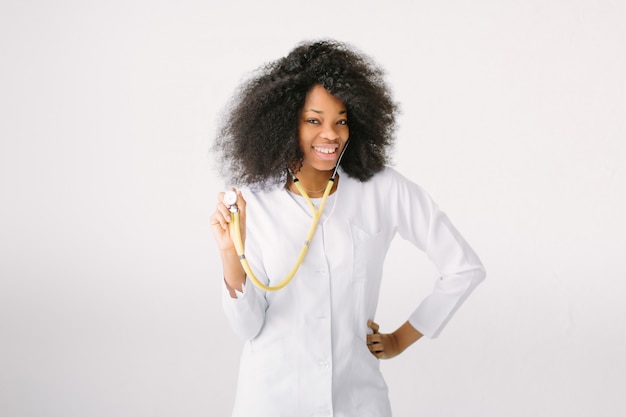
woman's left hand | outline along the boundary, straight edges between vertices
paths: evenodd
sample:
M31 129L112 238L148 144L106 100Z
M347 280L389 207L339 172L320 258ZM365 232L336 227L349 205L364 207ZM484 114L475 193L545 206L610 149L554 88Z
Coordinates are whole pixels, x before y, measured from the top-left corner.
M389 334L379 333L379 325L369 319L367 325L373 332L373 334L368 334L366 338L367 344L370 351L373 355L379 359L388 359L400 354L396 338L393 333Z
M379 325L371 320L368 320L367 326L374 332L366 337L367 344L370 351L374 356L380 359L388 359L398 355L413 343L422 337L422 333L417 330L407 321L394 332L389 334L379 333Z

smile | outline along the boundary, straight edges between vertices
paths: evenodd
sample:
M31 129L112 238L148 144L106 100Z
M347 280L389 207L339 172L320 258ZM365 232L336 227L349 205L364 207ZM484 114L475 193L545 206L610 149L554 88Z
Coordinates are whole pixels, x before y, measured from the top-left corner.
M317 152L325 154L332 154L336 152L337 148L335 147L330 148L328 147L313 147L313 149Z

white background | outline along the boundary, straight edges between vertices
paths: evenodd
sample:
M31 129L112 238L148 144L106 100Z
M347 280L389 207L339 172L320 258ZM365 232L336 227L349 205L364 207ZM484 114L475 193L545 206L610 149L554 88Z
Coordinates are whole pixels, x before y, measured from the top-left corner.
M617 0L423 1L190 1L2 1L0 8L0 415L10 417L228 416L232 405L241 343L227 325L220 306L220 266L207 222L217 192L225 186L213 170L209 148L221 109L243 76L262 63L285 55L299 40L333 37L353 44L385 66L395 97L402 106L394 166L427 189L481 256L489 275L437 340L422 340L398 358L382 362L396 416L625 416L626 329L626 196L626 3ZM387 332L403 322L437 277L429 263L403 242L396 241L388 260L377 320Z

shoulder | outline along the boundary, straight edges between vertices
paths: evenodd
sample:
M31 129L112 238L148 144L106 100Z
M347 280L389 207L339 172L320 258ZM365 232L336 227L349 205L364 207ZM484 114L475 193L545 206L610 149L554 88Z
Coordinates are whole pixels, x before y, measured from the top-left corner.
M269 187L263 188L246 186L240 188L242 195L246 202L246 213L249 219L253 219L259 216L264 217L277 212L276 207L281 207L284 203L284 189L281 187Z
M386 205L387 209L398 208L415 209L419 207L423 210L430 211L426 208L432 207L434 203L429 193L421 186L401 173L397 169L387 166L382 170L376 174L368 181L362 183L361 190L362 195L369 196L380 204Z
M382 189L389 191L397 190L406 188L415 190L417 192L424 192L424 190L416 183L402 174L396 169L386 165L382 170L375 174L370 180L363 182L363 189Z
M372 180L383 183L388 182L386 183L392 182L403 181L407 181L407 178L394 168L390 166L385 166L383 169L372 177Z
M241 187L241 190L244 195L244 198L249 198L257 200L269 200L277 198L283 190L283 188L277 185L271 185L269 186L245 186Z

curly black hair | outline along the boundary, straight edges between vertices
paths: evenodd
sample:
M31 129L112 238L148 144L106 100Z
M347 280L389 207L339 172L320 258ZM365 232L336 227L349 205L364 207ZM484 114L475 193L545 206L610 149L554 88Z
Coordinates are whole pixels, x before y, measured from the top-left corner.
M285 182L287 168L299 168L304 160L298 141L298 119L308 91L317 84L321 85L333 95L343 101L347 109L350 135L350 143L340 164L346 174L361 181L365 181L384 168L389 160L390 149L394 142L397 106L384 79L384 71L368 57L344 43L332 40L301 43L286 56L259 68L250 79L243 83L225 110L213 147L217 154L220 167L227 175L232 184L263 186Z

